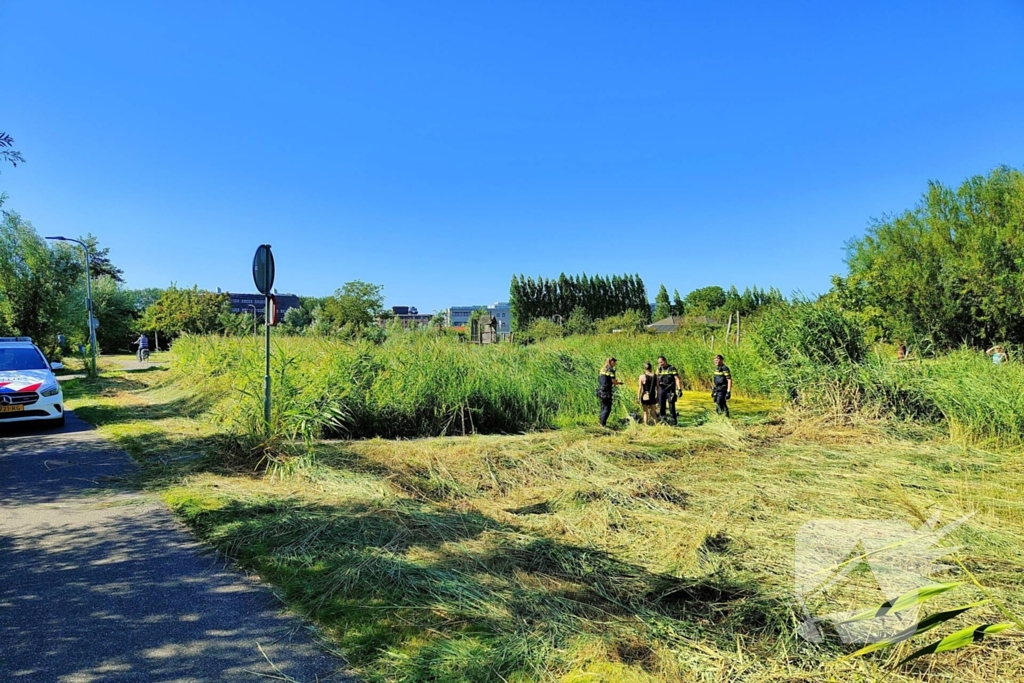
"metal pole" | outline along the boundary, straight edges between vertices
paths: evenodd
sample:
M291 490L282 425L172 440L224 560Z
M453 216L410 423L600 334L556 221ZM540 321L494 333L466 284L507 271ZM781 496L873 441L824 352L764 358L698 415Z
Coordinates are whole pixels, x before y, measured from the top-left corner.
M92 361L92 373L94 377L98 375L97 349L93 309L93 301L91 295L91 280L90 257L88 246L82 242L83 248L85 252L86 272L88 321L90 336L90 341Z
M270 366L270 296L267 294L265 302L265 355L264 400L264 413L266 433L267 438L269 439L271 426L271 389Z
M249 307L252 308L254 319L254 325L253 329L254 339L257 335L257 310L255 304L249 304Z
M97 348L94 324L93 305L91 294L91 280L90 255L88 247L86 243L80 240L59 236L45 237L45 239L76 243L82 247L85 253L86 278L87 290L87 314L88 318L87 322L89 333L92 361L92 365L90 374L94 377L98 376Z

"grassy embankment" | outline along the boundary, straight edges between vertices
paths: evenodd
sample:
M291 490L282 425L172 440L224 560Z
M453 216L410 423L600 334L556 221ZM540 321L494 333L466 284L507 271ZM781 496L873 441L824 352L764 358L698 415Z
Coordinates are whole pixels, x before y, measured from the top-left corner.
M823 517L907 520L916 526L941 507L943 521L976 514L953 538L967 567L1017 612L1024 611L1022 457L1012 444L1015 397L999 393L1000 382L1021 380L1015 367L1000 376L963 354L938 363L855 369L870 378L836 384L830 375L805 396L889 407L884 412L949 411L950 421L938 425L844 415L842 420L783 411L767 417L764 402L733 401L739 418L729 422L704 413L705 393L690 393L683 428L627 426L613 433L578 424L593 419L594 366L611 350L628 370L659 352L645 339L570 340L527 350L427 347L430 357L458 364L445 379L410 347L353 348L352 359L330 359L322 343L289 342L279 358L301 377L303 362L332 362L308 377L325 388L343 380L349 389L347 425L451 425L451 410L501 406L510 414L563 429L516 435L311 443L312 453L261 475L224 466L225 432L238 428L237 390L248 388L253 372L242 342L222 342L220 363L181 353L176 368L126 374L68 388L72 406L144 463L140 483L158 492L204 539L274 585L296 609L312 617L367 679L385 681L879 681L884 660L835 662L848 649L832 641L813 646L795 636L801 617L791 596L794 535L804 522ZM891 676L890 680L1016 680L1024 666L1020 640L999 639L979 647L922 661ZM510 371L551 373L529 400L506 389L492 405L480 401L494 390L489 378ZM705 350L676 348L669 355L698 387ZM773 380L755 359L729 352L737 378L756 377L768 388ZM868 580L835 599L849 607L879 603ZM969 395L948 395L940 408L933 393L944 381L962 383ZM450 395L430 398L429 379L446 383ZM395 396L386 424L372 414ZM479 412L474 426L505 424ZM564 404L546 404L562 390L574 392ZM963 587L951 601L961 603L976 596ZM313 388L292 385L299 396L314 397Z

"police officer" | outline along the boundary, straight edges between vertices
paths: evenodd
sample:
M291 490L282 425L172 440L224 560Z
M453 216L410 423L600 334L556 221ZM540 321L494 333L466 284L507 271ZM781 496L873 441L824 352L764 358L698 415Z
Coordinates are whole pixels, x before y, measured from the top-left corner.
M597 392L601 407L599 417L600 426L605 426L612 409L613 397L613 387L616 385L622 385L624 383L616 379L616 370L615 372L616 359L613 357L607 359L606 364L599 374L599 384Z
M664 356L658 356L658 368L656 372L658 387L659 416L664 422L667 407L674 425L677 421L676 401L682 395L681 378L676 368L668 363Z
M724 363L724 359L722 355L716 355L714 359L715 367L713 381L712 397L716 405L716 411L720 414L724 413L728 418L730 415L727 404L727 400L731 398L731 391L733 382L730 369Z

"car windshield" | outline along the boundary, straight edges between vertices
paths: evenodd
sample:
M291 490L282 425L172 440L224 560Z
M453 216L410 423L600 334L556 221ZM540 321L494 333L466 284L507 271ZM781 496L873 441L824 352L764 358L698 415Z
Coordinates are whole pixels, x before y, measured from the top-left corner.
M36 349L27 347L13 348L6 348L0 347L0 371L42 370L47 368L45 360L42 356Z

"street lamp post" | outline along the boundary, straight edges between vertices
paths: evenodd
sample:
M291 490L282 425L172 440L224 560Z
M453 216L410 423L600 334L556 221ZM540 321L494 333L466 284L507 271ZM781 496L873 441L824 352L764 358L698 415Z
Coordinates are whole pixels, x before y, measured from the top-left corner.
M87 292L87 306L88 324L92 363L92 369L91 373L94 377L98 375L97 350L93 310L93 301L91 295L91 284L90 257L88 245L80 240L58 236L46 237L46 239L51 240L70 242L74 242L82 247L85 253L86 276Z

